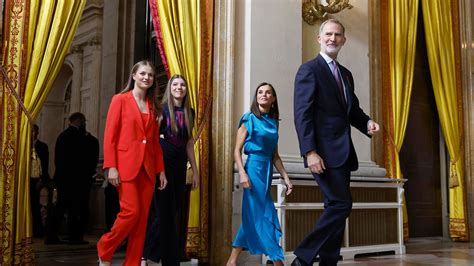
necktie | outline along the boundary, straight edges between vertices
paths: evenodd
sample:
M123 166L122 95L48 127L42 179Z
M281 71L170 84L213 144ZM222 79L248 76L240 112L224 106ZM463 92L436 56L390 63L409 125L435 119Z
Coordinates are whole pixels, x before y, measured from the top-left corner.
M346 97L345 99L344 89L340 74L339 69L335 60L334 60L330 62L330 64L332 67L332 73L335 79L338 86L339 91L340 95L342 98L344 103L346 103Z

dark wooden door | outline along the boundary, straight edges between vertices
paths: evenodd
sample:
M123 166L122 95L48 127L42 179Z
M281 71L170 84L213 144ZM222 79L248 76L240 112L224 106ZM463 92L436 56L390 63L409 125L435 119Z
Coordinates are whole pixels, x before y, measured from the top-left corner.
M401 170L408 181L405 185L409 227L409 233L410 237L442 236L441 180L440 176L439 121L437 113L427 58L422 18L420 11L418 25L416 54L413 87L408 122L405 137L400 154Z

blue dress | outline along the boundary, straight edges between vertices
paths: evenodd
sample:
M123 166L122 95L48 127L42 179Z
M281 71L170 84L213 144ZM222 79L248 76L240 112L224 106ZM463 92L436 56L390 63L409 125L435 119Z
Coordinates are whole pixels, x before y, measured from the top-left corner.
M278 121L265 114L260 118L249 112L244 114L240 121L239 125L244 124L247 129L248 134L244 143L244 153L248 155L245 167L246 172L249 177L251 184L251 189L244 189L242 205L242 222L233 243L233 247L239 247L249 251L252 254L264 254L272 260L284 260L283 251L279 243L281 235L281 230L273 200L270 191L273 170L272 157L278 142Z

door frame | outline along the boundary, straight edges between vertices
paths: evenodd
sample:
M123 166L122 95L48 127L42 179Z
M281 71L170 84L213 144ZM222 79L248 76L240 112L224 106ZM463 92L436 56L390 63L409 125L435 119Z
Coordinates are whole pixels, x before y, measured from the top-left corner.
M440 166L441 199L442 213L442 234L443 238L449 238L449 196L448 192L449 188L448 186L449 168L449 164L450 158L442 131L441 126L439 126L439 144Z

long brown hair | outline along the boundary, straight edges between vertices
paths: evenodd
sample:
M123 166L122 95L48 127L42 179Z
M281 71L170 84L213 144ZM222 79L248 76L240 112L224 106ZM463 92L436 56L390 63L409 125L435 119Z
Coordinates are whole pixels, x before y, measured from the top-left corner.
M183 80L186 88L186 94L183 100L183 104L185 123L189 137L191 137L194 124L194 117L192 117L191 106L190 108L189 91L190 89L186 80L183 75L178 74L174 74L169 80L167 84L165 92L162 100L162 104L167 104L170 116L171 130L172 128L173 133L177 134L178 130L175 119L175 104L173 100L173 97L171 93L171 86L174 80L179 78Z
M270 87L272 91L273 97L274 95L275 100L272 104L268 113L269 117L279 120L279 110L277 96L276 92L272 84L266 82L262 82L256 88L252 104L251 105L251 112L260 119L262 114L261 112L258 105L257 99L258 89L261 87L266 85Z
M152 68L154 76L153 83L146 93L146 98L152 101L153 105L153 109L158 118L161 113L161 105L157 99L157 95L158 93L156 87L156 73L154 65L149 61L147 60L143 60L138 62L132 67L132 68L126 85L122 91L119 93L125 93L129 91L134 90L133 89L135 85L135 80L133 79L133 75L137 73L138 68L142 66L148 66Z

